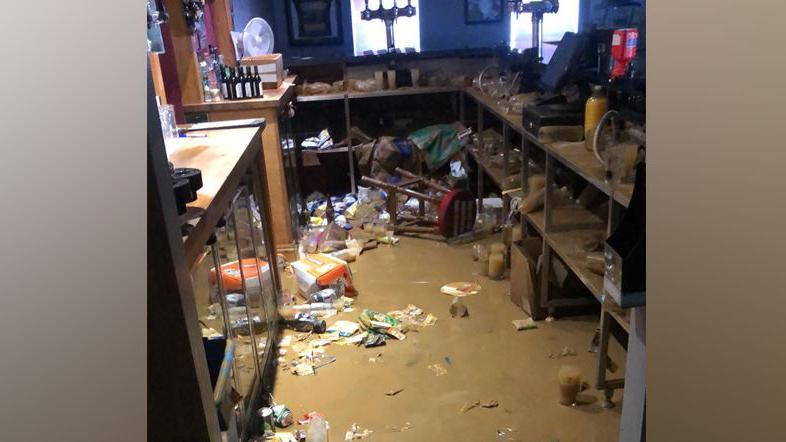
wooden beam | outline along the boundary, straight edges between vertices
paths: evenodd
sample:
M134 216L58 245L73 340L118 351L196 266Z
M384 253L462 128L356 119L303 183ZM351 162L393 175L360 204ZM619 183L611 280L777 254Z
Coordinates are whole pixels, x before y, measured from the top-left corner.
M167 99L158 53L150 53L149 58L153 83L155 94L159 97L161 104L167 104Z
M192 44L192 36L188 29L183 12L183 5L182 0L164 0L170 18L166 27L171 35L172 48L176 66L178 82L180 87L182 104L196 104L204 101L201 77L196 54Z
M207 0L211 11L213 28L219 52L223 55L225 64L229 66L233 66L237 64L234 46L231 36L231 31L233 30L232 9L231 11L232 4L231 0Z

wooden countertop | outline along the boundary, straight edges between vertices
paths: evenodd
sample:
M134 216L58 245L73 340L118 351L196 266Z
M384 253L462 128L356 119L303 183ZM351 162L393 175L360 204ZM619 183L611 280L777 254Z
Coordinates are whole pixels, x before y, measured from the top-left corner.
M279 88L275 89L263 89L263 97L259 98L231 101L210 102L194 104L187 104L183 106L186 113L197 112L230 111L275 108L280 106L290 100L294 93L294 86L295 76L288 76Z
M186 167L199 169L202 174L203 187L197 192L197 200L188 204L188 210L184 217L190 218L190 214L201 213L195 226L184 242L187 268L192 268L201 254L205 245L217 222L228 208L243 175L250 168L261 151L261 134L265 125L257 127L239 128L189 132L188 135L208 135L203 138L192 137L176 139L177 146L168 157L176 168Z

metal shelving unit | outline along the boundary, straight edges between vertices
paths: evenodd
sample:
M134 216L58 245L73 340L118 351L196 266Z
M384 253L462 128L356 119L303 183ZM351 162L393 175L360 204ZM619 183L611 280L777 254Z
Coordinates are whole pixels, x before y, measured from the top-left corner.
M474 100L479 108L478 113L477 132L483 131L483 109L500 120L503 126L503 147L505 155L505 165L502 177L506 177L510 150L510 130L518 133L522 137L521 156L521 186L525 193L529 174L528 156L532 149L538 149L545 154L545 171L546 183L543 209L523 216L523 220L541 236L544 268L549 269L553 254L559 257L601 304L599 367L596 388L604 390L608 405L614 389L623 388L624 379L607 380L606 375L607 364L606 353L612 320L629 334L630 324L625 311L603 296L603 277L592 272L584 265L583 259L586 254L581 252L581 246L587 239L599 236L607 237L618 221L620 213L630 204L633 188L632 184L609 185L605 180L605 170L592 153L586 150L583 142L574 143L562 142L546 144L523 128L521 116L505 112L491 97L485 95L475 88L466 88L463 93ZM570 170L607 196L609 209L605 220L581 207L555 207L553 191L555 169L558 165ZM541 307L552 313L555 308L570 305L586 304L583 300L549 299L549 271L543 271L541 285ZM474 150L470 149L480 168L500 186L500 169L483 162ZM478 176L479 192L482 192L482 176ZM505 208L509 207L509 198L505 198Z

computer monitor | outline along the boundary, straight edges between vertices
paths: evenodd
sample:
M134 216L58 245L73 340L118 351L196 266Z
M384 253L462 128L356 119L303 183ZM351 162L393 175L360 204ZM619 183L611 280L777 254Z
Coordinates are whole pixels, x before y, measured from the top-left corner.
M563 36L550 61L541 75L539 83L544 92L558 94L572 72L581 53L584 39L572 32L566 32Z

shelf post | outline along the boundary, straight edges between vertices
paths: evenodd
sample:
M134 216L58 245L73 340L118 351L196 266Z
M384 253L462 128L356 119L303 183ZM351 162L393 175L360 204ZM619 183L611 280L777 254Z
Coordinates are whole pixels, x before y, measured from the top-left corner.
M478 202L478 213L483 213L483 194L484 190L483 188L484 172L481 167L478 161L477 180ZM478 139L482 145L483 142L482 136L484 120L483 109L480 105L477 108L477 129ZM482 146L476 146L476 149L478 149L478 155L479 157L482 147Z
M347 147L349 166L349 171L351 187L351 191L353 194L357 193L354 171L354 158L351 131L351 123L349 99L348 93L344 93L344 106L345 120L347 139Z
M504 192L506 183L508 179L510 166L509 164L510 160L510 127L507 121L503 120L503 160L503 178L500 191ZM503 216L507 217L510 210L510 200L512 198L508 195L503 195Z

